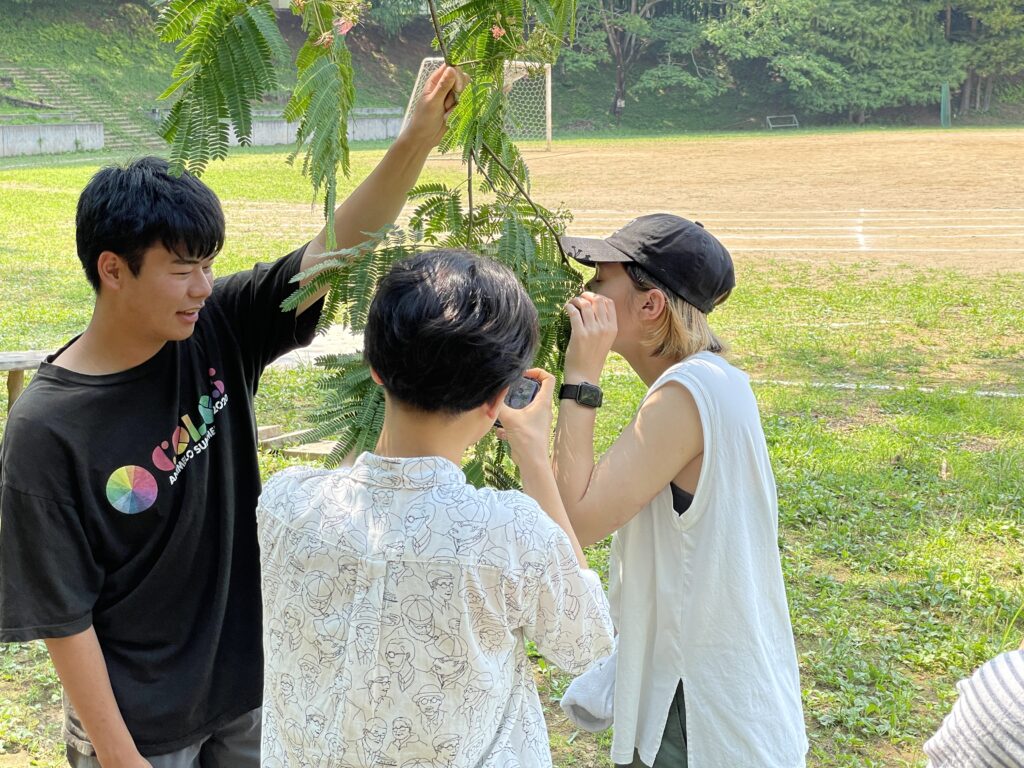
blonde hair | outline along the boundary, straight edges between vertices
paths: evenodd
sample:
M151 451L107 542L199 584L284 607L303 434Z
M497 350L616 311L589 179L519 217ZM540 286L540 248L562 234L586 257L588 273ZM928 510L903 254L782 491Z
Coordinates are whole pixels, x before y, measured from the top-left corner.
M680 360L703 351L721 354L727 352L727 347L710 328L706 314L657 282L638 265L628 263L623 265L636 290L643 292L658 288L666 298L666 309L657 320L643 344L654 356ZM715 302L720 303L728 297L728 291Z

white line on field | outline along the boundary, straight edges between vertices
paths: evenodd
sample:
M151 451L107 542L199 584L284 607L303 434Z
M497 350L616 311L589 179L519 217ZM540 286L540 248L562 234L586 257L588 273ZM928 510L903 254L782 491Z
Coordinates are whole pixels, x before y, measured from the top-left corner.
M751 379L752 384L796 388L832 389L854 391L861 390L903 392L908 391L929 394L937 393L992 398L1004 398L1011 399L1024 398L1024 393L982 390L968 390L960 389L943 391L933 387L910 387L898 385L870 384L851 382L824 382L802 381L767 379Z
M883 222L866 218L847 218L828 220L816 220L796 219L787 221L778 219L733 219L729 222L707 218L701 222L715 233L737 231L803 231L807 232L854 229L859 226L872 231L937 230L966 231L975 230L1010 230L1024 228L1024 218L1011 218L1001 217L986 223L960 224L953 225L944 223L948 219L887 220ZM575 216L571 222L577 226L618 229L629 220L616 218Z
M924 253L987 254L1024 254L1024 248L903 248L873 247L860 248L856 247L827 247L819 248L797 247L759 247L755 245L745 245L735 246L729 245L730 252L785 253L849 253L856 252L889 254L908 253ZM586 233L574 231L567 234L579 237L589 237L602 238L607 236L609 232L595 233Z
M949 215L953 212L953 208L931 209L896 209L802 209L758 210L747 209L715 210L700 210L701 215L719 214L740 216L753 215L768 216L802 214L822 215L827 214L843 214L855 217L866 214L932 213ZM1024 208L959 208L955 209L958 218L964 218L973 213L987 212L994 213L1024 213ZM569 209L578 214L614 214L628 216L641 215L650 211L611 209Z
M870 321L861 321L835 322L827 323L825 326L831 329L837 329L849 327L905 324L911 321L903 320L899 321L883 320L872 320ZM810 322L806 323L794 323L793 326L798 327L820 327L820 322Z
M762 248L751 245L747 246L731 247L729 251L774 252L839 253L861 251L872 253L922 253L989 254L1004 253L1011 254L1024 253L1024 248L1000 248L901 248L869 247L865 249L836 247L832 248L790 248L768 247Z
M719 233L719 239L730 242L738 240L839 240L852 238L856 239L861 249L866 249L866 240L864 231L858 228L852 232L845 234L730 234L726 235L723 231ZM947 240L1014 239L1024 239L1024 230L1008 233L988 233L939 235L926 233L900 233L878 234L868 232L872 240L893 239Z
M829 226L755 227L727 226L716 229L723 232L753 231L758 232L779 231L783 232L788 231L809 232L843 230L857 230L864 229L873 232L939 231L948 230L952 231L977 230L989 231L998 230L1014 230L1020 233L1024 233L1024 220L1019 222L985 225L944 225L940 224L924 225L878 226L867 221L854 226L833 225Z
M856 227L856 235L858 246L861 251L866 251L868 248L866 239L863 232L864 221L863 217L864 213L864 209L860 209L860 216L857 220Z
M821 321L792 323L788 324L794 327L809 327L818 328L825 327L831 329L838 329L859 326L898 325L904 325L913 321L908 320L872 320L868 321L827 322L823 327ZM749 324L741 324L739 328L754 327Z

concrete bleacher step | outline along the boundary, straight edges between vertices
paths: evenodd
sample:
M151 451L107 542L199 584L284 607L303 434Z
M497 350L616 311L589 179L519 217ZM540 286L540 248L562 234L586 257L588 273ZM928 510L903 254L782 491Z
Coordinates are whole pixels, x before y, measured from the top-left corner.
M258 440L261 442L268 439L279 436L283 433L283 427L279 425L258 426Z
M259 444L262 449L279 450L283 456L312 461L321 461L329 455L335 446L335 440L326 440L310 442L303 442L314 430L310 428L285 433L280 425L269 425L258 429Z
M259 442L260 448L271 449L280 449L302 443L307 438L315 431L311 428L303 429L285 433L278 428L278 433L266 436L260 436Z
M282 454L290 458L295 458L307 460L322 460L330 454L336 445L336 441L330 440L325 440L312 443L304 444L282 450Z
M38 99L57 106L72 115L74 120L102 122L105 130L105 148L115 150L130 150L144 148L162 148L165 142L156 134L156 125L150 125L147 118L140 116L136 118L99 99L65 73L58 70L43 68L10 67L0 69L0 73L14 78L23 83Z

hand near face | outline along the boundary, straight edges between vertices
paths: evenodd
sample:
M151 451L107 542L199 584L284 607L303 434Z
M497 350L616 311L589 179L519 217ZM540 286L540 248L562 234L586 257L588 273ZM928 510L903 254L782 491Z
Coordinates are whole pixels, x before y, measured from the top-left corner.
M586 291L565 305L571 326L571 338L566 351L565 366L565 378L567 383L578 383L582 379L596 384L618 332L614 301L610 298Z

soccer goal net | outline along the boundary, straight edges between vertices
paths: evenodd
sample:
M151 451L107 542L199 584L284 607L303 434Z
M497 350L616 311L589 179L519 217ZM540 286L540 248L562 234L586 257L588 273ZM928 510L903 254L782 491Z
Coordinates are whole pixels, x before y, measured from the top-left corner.
M519 61L506 62L503 90L506 98L505 121L506 132L514 139L540 139L546 141L546 148L550 150L552 137L551 108L551 66L547 64ZM430 75L445 63L442 57L427 57L422 62L405 113L403 123L408 120L412 110Z

